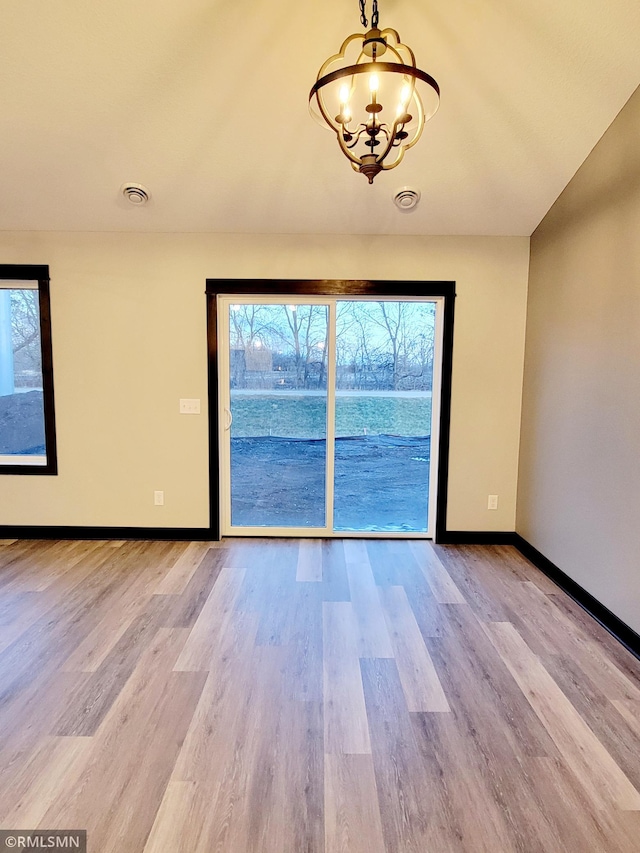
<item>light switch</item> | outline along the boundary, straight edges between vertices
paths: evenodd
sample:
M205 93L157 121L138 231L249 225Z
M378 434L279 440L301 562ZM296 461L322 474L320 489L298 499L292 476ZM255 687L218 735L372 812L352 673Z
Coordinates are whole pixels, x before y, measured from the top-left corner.
M201 410L200 406L201 402L200 399L180 399L180 405L179 409L181 414L200 414Z

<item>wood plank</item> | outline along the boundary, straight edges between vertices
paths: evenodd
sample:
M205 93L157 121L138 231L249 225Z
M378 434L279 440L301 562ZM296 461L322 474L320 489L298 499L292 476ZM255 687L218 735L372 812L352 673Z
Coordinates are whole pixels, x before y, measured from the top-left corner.
M295 562L290 561L291 553L282 563L278 562L272 566L268 573L263 574L262 583L257 587L258 599L257 607L261 615L260 625L256 641L258 645L287 646L291 640L292 624L295 617Z
M162 628L141 658L134 673L124 686L96 735L88 760L77 777L60 787L53 802L42 820L43 825L54 828L72 825L86 828L93 847L103 853L117 853L124 848L130 851L142 850L154 822L195 708L201 694L206 676L202 673L172 672L171 668L186 637L186 630Z
M58 580L98 549L98 543L92 542L54 542L48 543L47 549L42 551L26 550L21 553L16 553L16 560L12 565L12 574L3 573L3 592L44 592L54 581Z
M503 761L500 752L493 753L452 715L416 713L410 715L418 752L427 776L433 817L425 831L429 828L430 846L424 848L440 851L494 851L509 852L543 849L544 828L539 820L532 824L528 839L525 834L525 828L518 825L513 815L519 805L514 793L514 785L522 775L521 766L516 762Z
M526 580L535 584L541 592L550 595L556 594L560 592L559 587L546 575L538 569L525 557L515 548L511 546L494 546L494 552L497 558L497 564L503 564L508 563L517 567L517 571L522 580Z
M227 565L228 548L208 549L186 586L183 593L177 597L172 607L170 624L175 626L192 628L196 622L216 582L221 569Z
M322 540L306 539L300 541L297 568L296 581L301 582L322 582L323 578Z
M360 564L369 562L366 540L355 538L348 538L343 540L343 547L346 565L351 563Z
M4 592L27 592L42 591L51 580L56 577L63 563L64 559L74 544L78 547L80 543L73 543L62 541L50 541L45 544L32 542L24 542L16 548L10 549L2 554L3 559L2 566L3 570L0 576L0 583Z
M390 584L392 574L391 569L380 584L383 588L391 585L403 586L417 622L424 638L441 636L446 627L446 610L439 605L413 552L409 541L399 540L392 540L387 543L385 554L390 564L397 567L396 574L398 578L398 584Z
M403 587L388 587L380 590L380 597L407 705L409 711L448 712L450 708L432 660L428 651Z
M481 621L508 621L509 615L506 605L509 600L513 583L522 583L521 579L508 578L498 574L489 557L490 549L473 546L449 546L433 545L434 550L468 605Z
M245 578L237 606L238 610L261 613L264 607L265 601L271 597L272 590L277 583L282 572L287 575L287 566L283 565L287 551L283 554L279 548L269 548L264 540L255 540L263 543L261 550L251 549L248 543L254 540L246 540L239 544L239 550L234 547L230 552L224 567L243 569ZM289 581L293 582L296 570L292 565L288 574ZM248 552L245 562L241 559Z
M276 541L269 548L264 541L258 540L263 543L261 549L253 551L253 557L247 565L243 587L237 605L238 610L260 613L260 625L256 641L260 645L285 645L289 642L291 627L288 617L293 614L293 605L291 593L295 585L298 555L297 543L293 540Z
M461 735L476 741L484 754L494 763L508 766L521 764L526 757L558 756L557 748L544 726L517 685L501 657L483 630L479 621L470 608L459 605L441 605L448 612L447 629L440 638L425 638L453 712Z
M640 679L636 659L631 659L628 664L629 671L622 671L603 645L597 641L596 636L601 627L590 617L588 621L571 619L559 604L569 596L544 595L533 583L525 583L519 586L518 595L519 606L510 602L511 620L529 646L538 654L554 654L561 650L566 657L572 658L584 673L595 683L599 684L603 692L611 699L640 701ZM621 652L628 659L633 657L621 647Z
M337 540L322 540L323 570L323 581L322 585L324 601L350 601L350 596L343 541Z
M122 642L122 638L131 632L133 623L139 618L140 614L148 605L148 600L142 597L135 600L134 608L138 611L130 615L126 608L110 610L105 617L78 646L69 657L64 665L64 672L96 672L117 645Z
M328 754L325 758L324 769L325 853L386 853L382 829L372 757L368 755L350 755Z
M430 846L429 825L438 813L442 783L436 779L434 788L418 751L395 660L389 659L365 659L360 662L371 736L372 752L378 800L384 839L387 850L415 853L438 848Z
M593 808L590 799L568 766L560 759L539 758L531 760L532 769L530 777L535 787L535 796L541 801L548 819L552 824L557 837L557 844L569 853L583 850L592 853L611 853L615 850L624 853L632 853L637 847L637 841L640 836L640 812L626 812Z
M359 661L354 612L350 602L325 602L323 606L324 711L325 753L366 754L371 752L371 748Z
M211 547L211 543L205 542L190 542L185 549L154 589L154 594L167 595L171 594L178 595L183 593L186 587Z
M631 724L625 719L621 720L613 711L611 702L597 686L574 661L563 655L545 656L541 661L549 674L636 790L640 791L640 731L637 725Z
M208 811L210 810L210 803L203 795L196 782L170 780L168 784L161 804L144 849L144 853L197 853L202 849L201 844Z
M112 593L104 596L101 601L99 607L94 607L91 614L95 627L76 648L64 664L64 671L74 671L95 672L131 627L135 620L139 619L154 600L158 603L160 599L152 599L152 591L156 585L154 576L149 577L143 572L136 571L130 573L126 581L118 586ZM137 552L133 552L134 560L137 564Z
M466 600L443 565L430 543L424 540L410 542L410 546L423 572L437 602L441 604L465 604Z
M227 762L232 761L235 749L236 737L241 738L249 731L249 716L260 701L258 690L262 674L256 674L256 662L261 660L254 645L259 622L258 614L239 611L228 625L225 633L227 653L224 646L220 646L220 653L212 661L209 675L194 713L183 746L177 759L172 778L179 781L194 781L204 784L211 783L213 761L216 767L215 777L222 773Z
M39 681L46 683L55 682L55 675L92 626L91 620L96 610L108 604L112 605L121 598L121 587L128 575L129 562L132 552L123 557L120 564L114 565L109 558L113 553L99 548L69 572L62 573L42 595L46 597L48 605L43 614L23 630L19 636L0 653L0 707L10 714L4 725L7 736L14 727L20 728L21 717L14 709L22 706L22 695ZM140 549L144 549L146 543L138 543Z
M153 599L152 592L156 585L156 571L161 568L165 561L171 562L172 549L163 553L148 575L145 571L129 572L126 581L122 583L111 593L107 593L102 599L98 607L93 607L91 614L95 627L77 646L64 664L64 671L95 672L128 633L135 630L132 626L150 606L152 601L159 603L159 599ZM134 551L130 553L138 569L138 552Z
M58 790L69 778L74 779L86 764L93 746L92 738L84 737L45 737L21 767L19 775L14 774L10 790L4 792L1 801L1 818L0 827L10 829L27 829L38 827L48 810L55 800Z
M285 649L277 646L255 646L247 667L246 684L250 692L250 700L234 706L235 717L227 722L219 714L216 720L209 715L201 745L205 745L198 784L208 792L209 806L203 834L204 844L200 849L281 851L286 850L321 850L323 835L322 786L322 708L320 703L291 702L286 696L282 671ZM203 694L202 711L207 703ZM251 615L243 612L242 619ZM197 729L201 724L194 720Z
M323 702L323 598L320 584L303 583L296 584L292 595L293 609L291 616L291 631L288 639L285 670L285 690L288 698L301 702Z
M175 666L175 671L209 671L215 663L221 647L225 640L245 575L245 570L221 568L217 581L199 614ZM232 649L226 651L231 654Z
M633 701L640 701L640 695L636 694L635 699L631 699L628 691L640 690L640 668L637 658L597 621L593 618L579 605L567 595L557 590L557 594L547 596L557 611L563 614L566 631L571 638L579 627L582 635L588 637L590 641L588 649L590 659L605 659L600 665L600 669L609 662L615 666L616 672L624 677L624 684L614 687L614 693L619 694L622 686L622 691Z
M88 736L95 733L114 703L118 700L125 685L152 643L166 620L167 603L165 597L155 596L140 617L134 620L95 672L70 695L63 713L52 725L51 734L62 736Z
M632 728L636 734L640 734L640 702L635 702L632 700L611 700L612 705L616 708L619 713L627 722Z
M9 593L2 596L2 609L0 629L0 654L12 645L42 617L52 608L54 602L48 597L33 591L13 594Z
M309 851L324 851L324 797L323 708L321 702L291 702L284 697L279 709L278 740L281 746L274 752L273 771L274 784L268 835L266 833L264 849L277 853L284 850ZM250 806L255 812L263 806L263 798L259 787L254 787L255 799Z
M368 561L363 563L347 562L347 569L352 606L356 619L358 651L361 658L392 658L394 654L378 592L370 565Z
M403 574L400 567L394 559L390 550L392 546L391 541L387 540L376 539L366 541L368 561L372 569L376 584L383 587L402 584L403 580Z
M40 672L38 677L16 688L14 692L0 704L0 765L2 769L0 776L0 804L5 804L7 808L13 803L16 792L22 792L28 780L35 784L34 774L26 774L25 767L39 754L42 744L47 742L52 720L63 712L69 692L78 688L89 676L79 673L61 673L54 670Z
M276 791L278 772L278 752L284 735L280 727L283 692L282 666L285 650L282 646L255 646L252 653L244 693L249 699L241 708L236 707L236 714L229 727L219 727L219 737L225 737L228 743L223 749L209 754L204 774L197 781L210 785L211 762L214 757L218 766L211 794L211 813L207 828L209 850L272 850L275 839L280 840L285 829L278 820Z
M623 810L640 810L640 795L553 680L540 661L527 646L511 623L490 623L482 626L556 745L596 808L614 807Z

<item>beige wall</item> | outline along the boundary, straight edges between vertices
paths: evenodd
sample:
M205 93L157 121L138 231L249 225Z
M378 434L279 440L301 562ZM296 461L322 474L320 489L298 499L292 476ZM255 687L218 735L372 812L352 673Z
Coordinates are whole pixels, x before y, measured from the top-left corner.
M178 415L179 397L206 397L206 327L204 290L206 277L365 278L457 281L458 298L456 306L448 526L455 530L514 530L529 242L527 238L450 238L275 237L231 235L0 233L0 260L4 263L48 263L51 274L53 341L60 473L58 477L0 477L0 524L206 527L208 523L207 418ZM153 507L153 489L165 490L165 507ZM499 511L487 511L487 494L500 495Z
M636 631L640 628L640 89L632 97L532 237L517 525L518 532Z

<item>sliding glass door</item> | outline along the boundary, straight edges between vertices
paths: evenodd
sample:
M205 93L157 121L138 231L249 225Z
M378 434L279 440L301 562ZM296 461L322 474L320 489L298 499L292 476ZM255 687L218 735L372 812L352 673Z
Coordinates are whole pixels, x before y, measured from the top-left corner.
M258 297L218 296L219 386L220 391L221 529L224 535L330 536L383 535L430 536L434 520L442 299L355 299L325 298Z

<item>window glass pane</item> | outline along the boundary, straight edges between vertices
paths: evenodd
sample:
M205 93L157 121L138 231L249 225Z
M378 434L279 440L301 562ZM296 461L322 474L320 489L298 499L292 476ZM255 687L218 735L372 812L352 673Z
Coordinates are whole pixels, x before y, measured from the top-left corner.
M427 532L430 475L433 366L435 335L435 303L427 301L340 301L337 307L336 347L336 386L334 508L334 527L335 531L390 532Z
M231 305L229 312L230 339L229 344L231 423L231 522L234 527L325 527L327 401L327 364L328 310L326 305L308 304L256 304Z
M46 449L39 297L38 290L29 282L22 286L0 287L0 465L46 465Z

